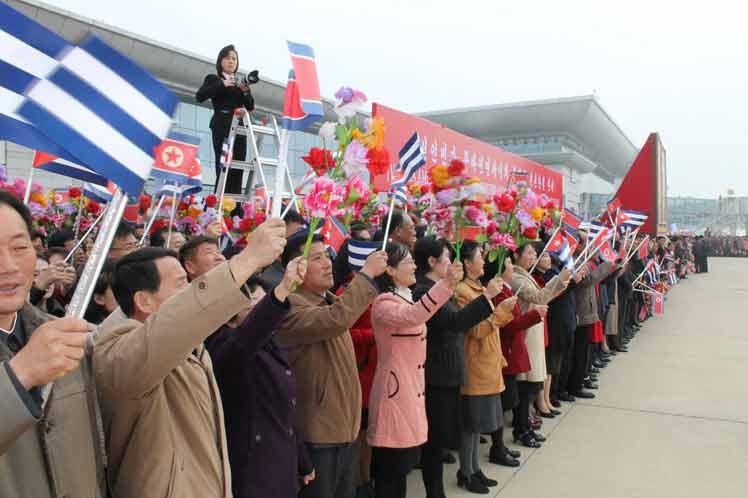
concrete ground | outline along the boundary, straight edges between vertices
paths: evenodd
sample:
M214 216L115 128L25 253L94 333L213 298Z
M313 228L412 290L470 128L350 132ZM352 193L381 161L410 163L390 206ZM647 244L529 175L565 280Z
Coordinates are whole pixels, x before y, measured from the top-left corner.
M601 375L596 399L562 405L563 415L545 423L542 432L549 436L543 447L537 450L522 449L521 468L510 469L487 463L488 445L482 445L484 473L500 482L488 496L507 498L623 498L668 497L687 498L748 497L748 325L748 259L709 258L710 274L691 275L668 294L664 315L650 319L629 346L629 352L617 355ZM445 466L445 489L449 498L478 496L456 487L457 464ZM416 470L409 477L409 497L423 497L424 493L420 471Z

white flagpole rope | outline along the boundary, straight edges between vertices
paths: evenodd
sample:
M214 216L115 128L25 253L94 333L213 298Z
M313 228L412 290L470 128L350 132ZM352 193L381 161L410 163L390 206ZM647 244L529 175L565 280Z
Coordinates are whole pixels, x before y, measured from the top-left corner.
M166 195L162 194L157 204L149 221L144 230L144 233L139 243L140 246L143 246L152 226L156 219L166 197Z
M68 263L69 261L77 250L83 243L86 239L92 232L99 222L103 217L109 207L110 206L106 206L92 224L87 230L65 258L64 263Z
M394 203L395 199L393 194L390 204L388 215L387 222L382 245L382 250L385 250L388 240L393 209L394 209Z

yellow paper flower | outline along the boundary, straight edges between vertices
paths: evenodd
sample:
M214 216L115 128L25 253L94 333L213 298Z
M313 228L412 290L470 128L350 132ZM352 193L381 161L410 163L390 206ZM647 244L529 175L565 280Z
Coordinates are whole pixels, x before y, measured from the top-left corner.
M222 209L230 213L231 212L236 208L236 201L233 199L228 197L223 199Z
M414 183L408 186L409 191L412 195L417 196L421 194L421 187L418 183Z
M37 203L43 207L46 208L48 204L47 205L47 200L43 193L41 192L32 192L30 196L30 200Z
M445 165L440 165L433 167L430 171L430 175L433 183L439 188L445 188L448 186L450 177L447 166Z
M479 177L478 176L474 176L470 178L466 181L466 183L467 185L476 184L482 183Z
M537 207L533 209L532 209L530 213L534 221L539 222L545 217L545 210L541 207Z
M483 203L482 208L489 218L493 217L494 212L493 207L490 203Z
M187 212L187 216L188 216L194 219L197 219L199 215L203 212L199 207L192 205L188 207Z
M353 140L358 140L360 139L362 135L361 131L357 128L356 128L352 131L352 135L351 135Z
M363 145L370 149L381 150L384 146L384 141L385 127L383 118L379 117L375 117L371 121L368 132L359 138L356 136Z

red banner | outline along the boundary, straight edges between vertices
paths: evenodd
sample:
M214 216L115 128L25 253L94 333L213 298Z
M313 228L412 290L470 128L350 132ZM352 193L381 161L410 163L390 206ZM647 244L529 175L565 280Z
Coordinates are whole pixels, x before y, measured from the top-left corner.
M470 174L478 177L487 185L489 193L504 189L508 184L511 173L519 171L528 173L527 182L535 192L545 194L561 206L563 195L563 180L561 174L547 167L484 142L468 137L436 123L374 103L371 108L373 116L383 118L386 127L385 146L394 164L398 161L400 150L414 132L418 132L426 158L426 164L414 175L414 181L425 182L430 167L448 162L453 159L460 159L465 163ZM386 191L392 180L392 172L372 178L376 187Z

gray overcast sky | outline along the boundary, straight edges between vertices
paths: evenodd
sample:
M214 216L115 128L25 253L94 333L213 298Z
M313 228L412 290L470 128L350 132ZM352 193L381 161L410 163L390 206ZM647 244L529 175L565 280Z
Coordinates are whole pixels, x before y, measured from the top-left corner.
M714 0L707 2L643 0L619 2L576 0L513 1L510 5L498 0L378 0L374 2L339 1L227 0L130 0L118 2L86 0L46 0L59 7L212 58L225 43L236 43L243 68L257 67L267 76L284 82L289 65L285 39L308 43L315 48L323 94L330 97L341 84L362 89L370 99L410 112L597 93L602 104L637 147L641 147L650 131L659 131L668 153L669 195L693 195L714 197L732 187L740 195L748 195L748 173L744 157L748 128L748 29L744 28L748 8L738 1Z

